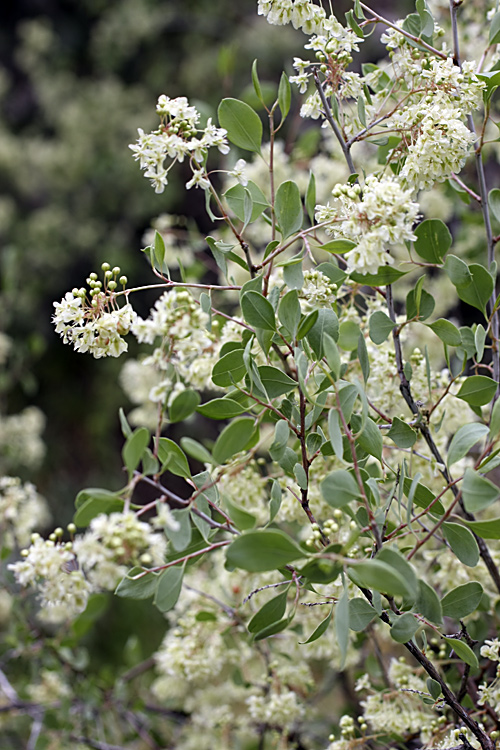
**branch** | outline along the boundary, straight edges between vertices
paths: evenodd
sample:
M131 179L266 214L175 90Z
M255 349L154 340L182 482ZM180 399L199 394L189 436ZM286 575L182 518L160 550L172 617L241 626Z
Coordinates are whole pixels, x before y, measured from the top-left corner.
M319 74L317 68L313 68L313 73L314 81L324 109L324 114L340 145L342 150L351 174L355 174L356 170L350 152L350 148L346 142L332 114L331 107L327 100L323 87L319 78Z
M399 330L396 324L396 318L391 284L386 286L386 299L389 316L394 323L393 334L397 370L400 381L400 391L413 414L420 415L420 411L412 395L410 384L405 375ZM446 482L452 485L450 489L456 498L459 492L446 468L445 463L433 439L428 426L425 422L420 421L418 425L420 431L439 466L444 467L439 469ZM498 591L500 592L500 573L496 564L493 559L485 542L482 538L474 534L482 558ZM460 506L464 517L470 520L475 520L474 515L466 511L462 501L460 499Z

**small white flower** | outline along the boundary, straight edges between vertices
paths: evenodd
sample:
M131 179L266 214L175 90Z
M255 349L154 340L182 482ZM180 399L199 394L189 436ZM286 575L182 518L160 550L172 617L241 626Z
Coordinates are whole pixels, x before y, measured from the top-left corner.
M229 171L228 175L235 177L241 185L246 186L248 183L248 179L244 172L246 165L246 161L243 159L239 159L234 166L233 170Z

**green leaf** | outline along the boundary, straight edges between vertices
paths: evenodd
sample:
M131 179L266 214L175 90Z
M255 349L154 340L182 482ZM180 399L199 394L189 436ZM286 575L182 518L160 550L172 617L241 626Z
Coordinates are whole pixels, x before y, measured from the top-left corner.
M465 472L462 484L462 495L465 507L468 512L474 513L483 509L489 506L499 498L500 494L500 490L493 482L477 473L472 468L467 468Z
M472 406L481 406L489 403L494 398L498 383L491 378L481 375L473 375L466 378L456 396L465 401Z
M350 277L353 282L367 286L374 287L382 286L392 284L406 274L407 272L400 271L392 266L384 266L379 268L378 272L375 274L362 274L358 272L351 272Z
M453 552L462 563L470 567L476 566L479 560L479 550L478 545L474 536L470 530L464 526L454 523L448 522L443 524L443 530L445 538L448 542Z
M274 519L279 511L282 501L282 490L278 481L274 479L272 483L270 506L269 510L270 514L269 522L271 523Z
M157 441L157 455L164 468L173 474L186 478L191 476L189 465L186 457L182 449L173 441L167 438L159 438Z
M455 287L467 287L472 281L472 275L467 264L461 259L453 255L448 255L445 262L444 267L446 273Z
M486 338L486 331L482 324L478 324L476 327L475 336L475 345L477 353L477 361L481 362L483 358Z
M378 345L384 342L390 334L395 326L395 323L382 311L376 311L371 316L369 320L369 334L372 341Z
M263 130L262 124L260 119L256 112L247 104L239 100L231 98L227 98L222 100L218 108L218 117L221 127L226 129L228 138L232 143L240 148L250 151L259 153L261 146Z
M345 351L352 351L357 350L360 333L360 327L354 320L346 320L341 323L339 329L338 346Z
M500 518L483 521L470 521L462 518L463 523L469 528L478 536L484 539L500 539Z
M340 353L336 344L332 337L325 333L323 337L322 343L324 351L324 355L330 368L334 380L337 381L340 375L341 363Z
M357 351L363 377L365 385L368 380L370 372L370 365L368 353L364 336L361 331L358 338L358 344Z
M429 692L434 700L438 700L442 693L441 684L435 680L429 677L426 681L427 689L428 687Z
M212 371L211 378L215 385L221 387L228 387L235 383L239 382L246 374L246 369L243 358L244 349L235 349L222 356L214 366Z
M219 436L214 446L212 453L216 462L221 464L245 448L253 434L255 429L255 420L250 417L244 417L234 420L225 427Z
M489 440L493 440L497 437L500 430L500 399L497 399L493 407L491 414L489 429Z
M188 506L187 508L175 509L171 511L171 514L179 526L178 530L166 525L164 530L165 534L172 544L173 548L178 552L182 551L188 547L191 542L192 534L192 530L190 513L190 509Z
M414 242L414 247L419 256L429 263L433 263L440 264L444 256L451 246L452 238L447 226L439 219L426 219L419 224L414 231L417 238Z
M429 11L425 0L416 0L416 9L419 15L421 24L421 33L422 37L432 37L434 30L434 20L432 15Z
M172 609L177 602L181 591L185 565L169 567L160 574L158 581L154 603L160 612L166 612Z
M223 502L229 516L239 530L245 530L254 528L256 524L256 517L231 501L227 495L223 495Z
M347 655L347 651L349 642L349 603L347 586L344 579L344 590L335 607L335 618L334 623L337 640L341 656L340 670L344 668ZM343 580L344 578L344 574L342 574Z
M317 640L325 633L329 626L332 618L333 612L333 606L326 618L320 623L309 637L304 642L298 641L301 645L313 642Z
M376 615L375 609L363 598L354 598L349 601L349 625L351 630L358 632L364 631L368 624L373 620Z
M423 580L419 578L418 585L418 593L416 601L415 600L414 610L432 622L438 624L442 624L442 608L440 599L433 588Z
M290 109L291 99L291 88L288 77L284 71L281 76L278 91L278 102L281 112L283 121L288 114Z
M241 298L241 307L244 318L249 325L266 330L275 331L276 329L275 312L270 302L263 295L256 291L251 290L243 294Z
M377 553L376 560L388 564L398 572L405 581L412 601L418 596L418 579L412 566L398 550L387 547L384 547Z
M237 416L246 411L245 407L228 397L229 398L216 398L197 407L196 411L208 418L215 420L230 419Z
M301 310L297 290L291 290L286 294L284 295L280 302L278 310L278 318L293 339L295 338L301 318Z
M284 240L301 229L304 217L302 204L298 187L294 181L285 181L279 187L276 193L275 202L275 213L279 228L283 236Z
M339 469L329 474L321 483L321 493L326 502L333 508L341 508L355 500L359 500L361 496L359 487L353 475L349 472L343 469Z
M469 267L469 271L472 277L471 282L465 286L457 286L457 293L461 300L485 313L486 305L494 289L494 281L488 270L481 265L472 263Z
M324 335L328 333L334 341L338 341L339 335L339 324L338 317L332 309L328 308L320 308L316 321L306 335L307 340L317 357L321 359L324 355Z
M253 639L255 642L259 641L283 631L283 630L287 628L293 618L293 614L289 617L285 617L277 622L273 623L255 634Z
M328 427L331 445L337 458L342 460L343 456L343 445L342 434L340 424L340 419L338 411L333 408L329 410L328 417Z
M252 77L252 81L257 98L264 104L264 100L260 83L257 70L257 59L255 59L252 64L251 73Z
M500 43L500 12L497 12L493 17L490 27L489 32L489 46L494 45ZM490 197L492 191L490 191Z
M226 549L227 561L229 565L252 572L260 572L278 569L296 560L307 556L306 552L299 547L290 537L280 530L272 529L265 529L246 532L234 540Z
M348 25L354 32L359 38L363 39L364 35L363 31L358 24L354 17L353 10L349 10L349 11L345 13L346 20ZM362 123L366 128L366 123Z
M144 427L139 427L128 437L122 450L122 457L126 468L131 476L139 464L145 449L148 445L150 440L150 434L148 429Z
M257 633L270 625L282 619L286 609L287 598L289 586L288 584L283 592L267 602L259 609L251 619L247 627L250 633Z
M186 390L179 393L174 399L169 409L169 419L171 423L176 423L184 420L188 417L195 411L201 400L197 391L191 390Z
M489 191L488 199L488 203L491 211L497 221L500 222L500 189L493 189ZM496 17L499 19L498 23L500 24L500 13L497 13Z
M419 301L417 298L416 289L413 289L408 292L406 299L406 303L407 319L410 320L414 318L421 320L427 319L433 312L435 305L434 298L429 293L422 289L420 290Z
M430 324L426 324L447 346L460 346L462 342L460 332L456 326L451 321L441 318Z
M444 596L441 603L442 607L443 615L459 620L475 611L481 600L483 593L483 589L480 583L472 581L453 589Z
M237 184L226 191L224 195L229 207L240 221L245 222L245 188L241 184ZM249 222L253 222L270 206L263 192L254 182L249 180L246 188L249 192L252 199L252 211Z
M75 501L76 512L72 521L79 527L86 527L93 518L101 514L109 514L113 512L119 512L123 510L124 505L124 501L115 493L110 492L104 489L94 488L89 488L79 492Z
M448 466L450 467L456 462L462 459L479 440L483 439L488 432L488 426L476 422L460 426L452 439L448 451Z
M416 441L417 435L414 429L397 417L394 416L391 427L387 434L399 448L408 449L412 447Z
M263 385L270 399L273 399L290 392L297 388L298 383L287 375L280 369L269 365L262 365L258 370Z
M336 239L320 245L320 249L323 251L336 254L342 254L356 247L356 243L352 241L344 239ZM344 279L346 276L344 274Z
M306 209L312 226L314 223L315 210L316 202L316 190L315 177L313 172L310 172L310 175L305 199L305 203Z
M373 589L392 596L399 595L406 597L412 597L413 593L407 582L402 575L388 563L374 559L371 559L354 565L347 570L348 575L355 584L364 588Z
M158 584L158 576L153 573L149 573L133 581L133 577L144 572L142 568L136 567L129 571L125 577L119 583L115 590L115 595L125 598L140 600L148 599L154 595Z
M119 418L121 430L124 437L127 438L132 434L132 430L128 422L122 407L120 407L119 412Z
M419 507L425 509L435 500L436 496L430 489L418 481L413 491L413 502ZM439 501L432 506L432 513L439 515L444 515L444 509ZM404 482L404 492L407 497L411 491L413 480L407 477Z
M338 396L340 408L346 422L350 422L353 408L358 394L358 390L354 384L340 381Z
M465 643L457 639L449 638L443 638L453 649L458 657L467 664L475 668L479 666L477 657L470 647Z
M392 639L399 643L405 643L413 638L414 635L419 626L419 621L411 613L407 612L396 618L390 630L390 632Z
M290 434L290 430L287 421L283 419L278 421L275 426L274 438L269 450L271 458L275 461L279 461L285 451Z
M162 236L156 229L155 232L153 248L158 267L161 269L163 266L165 255L165 244Z
M214 463L214 460L211 454L204 446L194 439L187 437L182 437L180 441L182 449L190 456L201 463Z
M375 423L371 418L367 417L363 427L361 417L357 415L352 415L351 420L352 427L355 432L361 431L356 436L356 442L359 447L367 453L381 461L382 457L383 443L383 438L378 428Z

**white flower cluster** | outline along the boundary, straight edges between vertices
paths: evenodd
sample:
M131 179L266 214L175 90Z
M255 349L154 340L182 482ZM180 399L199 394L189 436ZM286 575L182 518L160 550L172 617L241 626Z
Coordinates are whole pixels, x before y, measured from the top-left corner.
M0 415L0 474L11 472L14 469L34 469L38 467L45 453L45 446L41 436L45 423L45 418L41 410L33 406L25 408L21 413L6 416Z
M37 534L33 534L31 546L22 552L23 560L8 565L9 569L13 571L16 581L22 586L32 586L37 590L39 600L42 610L40 615L43 620L54 623L73 618L85 609L92 588L81 570L73 569L75 561L75 556L69 545L48 540L44 540Z
M132 327L132 332L140 343L154 344L160 338L159 344L152 354L141 361L141 366L149 370L153 369L157 374L155 383L152 372L147 375L147 381L154 384L149 390L148 399L155 403L163 403L176 386L175 396L183 386L189 385L200 390L206 387L219 350L219 345L214 333L206 330L208 317L185 289L175 288L164 293L156 303L147 319L136 318ZM139 403L124 374L123 385L135 403Z
M48 521L50 516L46 502L38 493L34 485L28 482L23 484L18 477L0 476L0 528L3 544L11 548L16 544L21 547L28 544L32 533L35 529L43 527Z
M155 533L150 524L140 521L132 511L120 513L101 514L93 519L84 535L74 541L73 548L79 562L92 586L98 590L113 590L129 568L135 565L158 565L163 562L166 548L166 539L162 533Z
M393 156L397 158L404 157L404 163L399 176L404 186L416 191L429 188L436 182L440 182L461 170L475 140L465 122L466 116L480 106L485 84L476 77L474 62L464 62L460 68L454 64L451 56L445 60L432 58L425 53L417 53L400 33L393 30L381 37L389 49L398 48L391 56L401 72L406 88L410 90L410 97L404 92L404 105L396 109L385 121L385 126L399 131L402 135L401 145L394 150Z
M282 728L290 728L294 723L299 721L304 716L305 710L304 705L299 702L297 694L293 691L288 689L284 689L279 692L272 690L265 695L252 695L247 698L248 711L251 718L259 724L276 725Z
M379 178L372 174L368 176L362 191L360 185L336 185L332 192L335 199L335 205L316 205L316 221L320 223L327 221L332 222L325 230L328 235L348 239L356 243L356 247L348 251L345 256L350 271L356 270L361 273L375 273L381 265L390 264L393 260L386 247L414 239L413 226L419 211L418 203L412 201L412 191L403 188L396 177L390 176Z
M329 307L335 301L337 288L336 284L332 283L326 275L316 270L308 270L304 272L304 283L299 294L303 313L308 312L319 307Z
M90 290L88 295L84 287L67 292L60 303L54 302L55 312L53 319L56 332L62 336L64 343L72 343L75 350L81 353L91 352L96 359L105 356L117 357L129 348L122 336L128 334L136 315L128 301L122 308L118 307L115 292L117 285L116 278L120 272L120 267L110 268L109 263L103 263L101 267L104 272L104 288L96 273L91 273L87 279ZM124 288L127 282L127 276L121 276L119 280Z
M156 193L162 193L168 182L168 173L175 162L182 162L186 156L191 158L193 170L193 178L185 185L188 189L194 186L206 189L211 185L202 166L209 148L216 147L223 154L230 152L226 137L226 130L214 126L210 118L204 130L197 127L200 116L195 107L190 106L186 97L171 99L165 95L160 95L156 109L161 118L160 128L148 134L138 128L139 137L136 143L129 145L145 174L150 179ZM165 166L166 160L171 160L169 165Z
M153 691L161 698L169 688L171 678L175 678L176 682L183 679L193 686L202 685L208 680L214 680L220 673L226 663L235 655L228 647L224 640L223 633L227 626L227 622L220 623L217 619L200 622L196 620L196 612L188 611L178 619L175 627L168 631L161 646L155 655L156 666L160 676L153 686Z
M62 678L60 673L53 669L42 669L39 676L39 681L35 684L29 684L27 687L28 694L31 701L39 704L52 703L71 696L72 692L70 687Z
M496 638L492 640L485 640L484 645L480 648L480 655L493 661L500 662L500 640Z
M302 29L306 34L319 33L322 31L326 16L324 9L309 0L258 0L258 15L264 16L271 25L285 25L292 22L293 27L297 29Z
M432 709L424 705L419 695L411 692L385 691L374 693L361 702L363 709L363 718L375 732L392 733L404 736L410 734L421 734L428 727L434 716ZM425 682L416 675L414 669L399 661L393 660L389 672L389 678L396 687L405 690L418 691L427 695L427 688Z
M255 461L246 464L232 467L224 467L229 469L218 478L218 487L221 494L229 497L230 501L255 516L259 523L264 523L269 516L268 497L267 487L268 483L268 478L262 475Z

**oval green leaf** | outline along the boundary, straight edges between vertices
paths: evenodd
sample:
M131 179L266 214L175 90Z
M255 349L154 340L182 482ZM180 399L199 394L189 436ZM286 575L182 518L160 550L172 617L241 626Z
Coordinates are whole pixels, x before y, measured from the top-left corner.
M479 582L473 581L457 587L444 596L441 603L442 607L443 615L459 620L475 611L481 600L483 593L483 588Z
M261 121L258 115L249 105L242 101L232 98L227 98L222 100L218 108L218 117L221 127L226 129L228 138L233 144L243 149L254 152L260 152L263 129Z
M476 566L479 560L479 550L477 542L472 532L467 528L459 524L449 522L443 524L443 529L444 535L456 557L464 564L470 567Z
M299 231L302 226L304 216L302 204L298 187L294 181L286 181L281 184L276 192L275 203L275 212L278 225L284 239Z
M309 556L290 537L280 530L272 529L265 529L246 532L233 541L226 549L227 561L229 565L252 572L260 572L278 569L295 560Z
M249 417L243 417L233 421L225 427L219 436L214 446L212 453L214 460L221 464L245 448L253 434L255 429L255 422L253 418Z
M496 381L491 378L481 375L473 375L466 378L456 396L473 406L482 406L490 402L495 394L498 385Z
M270 302L261 294L255 290L251 290L242 294L241 301L241 307L244 318L249 325L266 330L275 331L276 327L275 314L274 310Z

